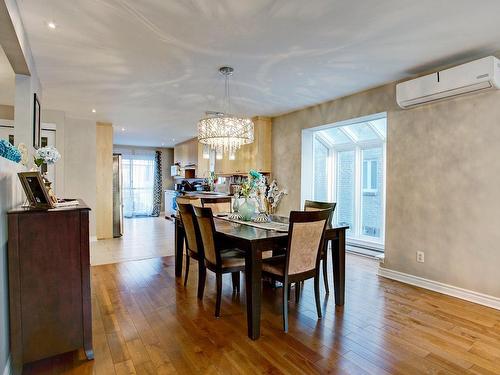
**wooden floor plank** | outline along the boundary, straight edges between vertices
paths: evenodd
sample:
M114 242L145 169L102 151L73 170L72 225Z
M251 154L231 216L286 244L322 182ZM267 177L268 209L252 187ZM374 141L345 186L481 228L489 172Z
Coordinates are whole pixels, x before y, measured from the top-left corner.
M203 300L196 299L197 264L193 261L187 287L174 276L174 263L171 257L142 260L92 267L92 293L95 361L85 361L82 350L30 364L25 367L26 374L214 374L443 374L500 374L500 312L495 310L379 277L376 273L377 264L365 258L349 255L347 260L346 305L342 308L335 306L333 296L325 296L323 286L321 291L323 319L317 320L312 282L306 282L298 303L294 297L288 302L290 314L289 333L282 332L281 303L281 289L263 286L262 335L258 341L249 340L246 334L245 288L239 295L232 293L230 277L224 277L221 319L215 318L215 279L209 271Z

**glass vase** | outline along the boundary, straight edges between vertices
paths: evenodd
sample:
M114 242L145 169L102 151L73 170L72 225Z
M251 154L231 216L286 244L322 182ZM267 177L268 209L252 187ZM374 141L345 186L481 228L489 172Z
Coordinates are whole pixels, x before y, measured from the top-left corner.
M256 209L256 205L254 200L251 198L245 198L243 203L239 205L239 214L241 215L241 219L245 221L250 221L255 214Z

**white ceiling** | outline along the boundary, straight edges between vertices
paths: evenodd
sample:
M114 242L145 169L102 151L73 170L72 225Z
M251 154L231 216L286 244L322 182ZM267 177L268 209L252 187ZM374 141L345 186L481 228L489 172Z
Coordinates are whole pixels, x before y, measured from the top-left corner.
M0 105L14 105L15 85L15 75L13 70L1 46L0 47Z
M44 90L42 107L65 110L72 116L111 121L115 126L115 143L122 144L159 146L163 143L168 146L195 135L197 121L205 111L219 109L218 99L223 93L223 81L216 71L220 65L232 65L236 71L232 81L234 112L250 115L277 115L408 76L444 63L479 57L500 49L499 0L307 0L70 0L18 0ZM50 30L46 25L50 19L56 22L57 30ZM97 115L92 115L91 108L97 108Z

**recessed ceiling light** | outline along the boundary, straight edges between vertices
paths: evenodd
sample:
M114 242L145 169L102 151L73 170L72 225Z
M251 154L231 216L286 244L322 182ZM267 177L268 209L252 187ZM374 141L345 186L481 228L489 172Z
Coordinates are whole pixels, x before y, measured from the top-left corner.
M122 127L121 130L123 133L126 129Z
M161 143L161 146L165 146L165 143Z
M96 109L92 109L92 113L96 113Z
M56 26L55 22L51 21L50 20L47 24L48 28L52 29L56 29L57 26Z
M172 141L175 142L175 138L172 138Z

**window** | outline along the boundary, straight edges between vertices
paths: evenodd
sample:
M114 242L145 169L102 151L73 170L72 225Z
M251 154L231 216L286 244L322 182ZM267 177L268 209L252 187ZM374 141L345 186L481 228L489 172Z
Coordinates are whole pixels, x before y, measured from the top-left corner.
M122 159L123 196L124 209L123 209L124 217L129 218L136 216L150 216L153 210L154 182L154 155L128 156L124 155Z
M314 175L313 179L314 183L314 200L321 201L325 202L328 201L328 172L328 164L329 150L328 146L323 143L319 138L315 138L314 143Z
M315 200L336 202L335 220L338 225L348 225L347 238L349 243L364 245L379 248L383 248L385 219L385 155L386 133L386 118L382 116L373 120L354 123L343 126L333 126L329 128L314 131L313 138L313 182L312 195Z
M380 194L379 189L383 182L383 147L375 147L362 150L363 168L362 174L363 184L361 202L361 235L376 239L380 238L383 224L383 205L382 194Z
M378 160L363 160L363 193L365 194L376 193L377 189L377 170Z

